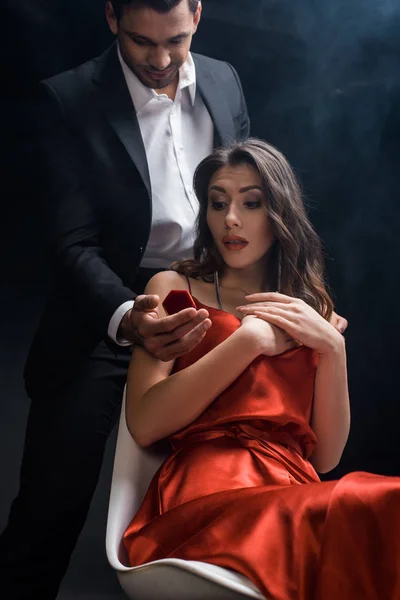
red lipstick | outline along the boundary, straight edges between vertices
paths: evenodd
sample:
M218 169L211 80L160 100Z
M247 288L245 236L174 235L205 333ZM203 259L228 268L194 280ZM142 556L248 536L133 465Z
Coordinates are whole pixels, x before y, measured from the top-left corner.
M223 243L226 248L231 251L237 251L241 250L247 246L249 242L246 239L236 235L226 235L222 240Z

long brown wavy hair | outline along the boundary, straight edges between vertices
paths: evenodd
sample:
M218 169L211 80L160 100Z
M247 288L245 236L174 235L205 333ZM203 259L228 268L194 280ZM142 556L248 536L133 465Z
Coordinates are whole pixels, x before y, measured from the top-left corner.
M266 201L266 209L275 241L269 252L267 281L270 289L276 289L283 294L302 299L324 317L329 320L333 311L333 303L328 293L324 279L324 265L321 241L307 217L299 184L293 171L283 154L270 144L255 138L250 139L217 149L200 163L194 175L194 187L200 206L196 225L197 234L194 246L194 259L174 263L171 268L184 275L213 282L215 270L222 276L224 271L225 264L217 250L207 223L208 191L210 182L214 174L221 168L228 165L233 167L246 164L256 169L261 179Z

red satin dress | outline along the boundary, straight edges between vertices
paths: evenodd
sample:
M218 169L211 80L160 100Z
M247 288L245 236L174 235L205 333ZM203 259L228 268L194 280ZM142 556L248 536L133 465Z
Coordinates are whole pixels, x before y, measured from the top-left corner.
M361 472L349 474L338 481L321 482L308 459L318 441L309 425L312 408L314 382L318 359L312 350L301 347L272 358L259 357L193 422L170 437L172 452L155 475L140 509L125 532L123 540L132 566L168 557L207 562L238 571L252 580L268 600L400 600L400 478L379 476ZM224 340L241 325L235 316L217 309L208 307L213 324L201 344L190 353L175 361L175 373L187 367ZM199 308L205 306L196 301Z

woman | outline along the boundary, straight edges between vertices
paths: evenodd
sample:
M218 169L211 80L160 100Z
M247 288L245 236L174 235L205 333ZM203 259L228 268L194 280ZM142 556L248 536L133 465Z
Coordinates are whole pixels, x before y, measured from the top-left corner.
M348 436L350 419L344 339L329 322L333 306L324 284L320 242L306 215L297 181L285 158L272 146L254 139L214 152L200 164L195 176L195 187L200 205L194 260L175 265L175 270L157 274L149 283L145 292L165 298L172 289L190 289L198 308L208 308L212 325L202 343L188 355L165 364L139 347L135 348L128 377L126 420L135 442L145 447L162 438L169 438L173 451L153 479L143 503L123 537L132 566L167 557L203 561L234 569L251 578L268 599L400 599L399 559L400 519L400 478L388 478L361 473L349 474L338 482L320 482L317 472L328 472L338 464Z

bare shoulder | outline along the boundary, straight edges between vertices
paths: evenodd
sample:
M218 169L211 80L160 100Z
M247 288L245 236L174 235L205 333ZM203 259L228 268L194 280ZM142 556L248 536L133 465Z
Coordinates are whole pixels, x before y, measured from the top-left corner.
M153 276L149 281L144 292L146 294L154 294L159 296L162 301L171 290L182 289L187 290L188 286L187 279L183 275L171 270L166 271L162 271Z

